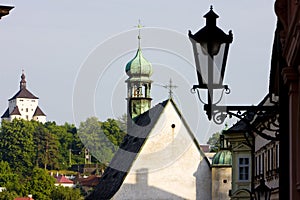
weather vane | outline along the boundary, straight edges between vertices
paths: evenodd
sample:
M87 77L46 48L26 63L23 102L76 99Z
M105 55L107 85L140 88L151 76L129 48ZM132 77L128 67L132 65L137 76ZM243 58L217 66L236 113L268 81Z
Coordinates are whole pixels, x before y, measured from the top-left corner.
M162 86L166 88L169 90L169 98L171 99L173 96L173 89L175 89L179 86L173 85L172 80L170 77L169 84L167 85Z

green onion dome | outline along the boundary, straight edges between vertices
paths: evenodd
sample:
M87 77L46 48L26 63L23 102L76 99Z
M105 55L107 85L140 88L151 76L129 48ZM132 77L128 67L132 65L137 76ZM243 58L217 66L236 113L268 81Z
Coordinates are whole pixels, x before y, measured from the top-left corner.
M231 166L232 164L232 156L231 151L227 150L221 150L215 154L212 160L212 165L215 166Z
M143 57L141 49L139 48L135 56L132 60L127 63L125 71L129 77L138 76L145 76L150 77L152 74L152 66L150 62L149 62Z

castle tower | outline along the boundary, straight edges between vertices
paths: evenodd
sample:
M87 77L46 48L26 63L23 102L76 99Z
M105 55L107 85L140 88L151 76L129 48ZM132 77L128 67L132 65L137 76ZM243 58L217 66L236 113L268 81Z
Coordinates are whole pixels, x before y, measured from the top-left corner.
M141 40L140 33L138 37L139 41L139 45L135 56L132 60L127 63L125 70L129 77L126 81L127 85L127 107L128 125L130 125L135 118L140 115L149 110L151 106L151 101L152 99L150 94L151 90L151 84L152 82L150 78L152 74L152 65L143 57L142 52L140 45L140 38Z
M11 98L8 101L8 107L4 113L1 118L6 120L10 120L11 121L16 118L18 119L33 120L38 121L44 123L46 122L46 116L43 112L38 105L39 103L39 98L34 95L27 89L26 85L26 81L24 71L22 71L21 79L20 84L20 88L18 92Z

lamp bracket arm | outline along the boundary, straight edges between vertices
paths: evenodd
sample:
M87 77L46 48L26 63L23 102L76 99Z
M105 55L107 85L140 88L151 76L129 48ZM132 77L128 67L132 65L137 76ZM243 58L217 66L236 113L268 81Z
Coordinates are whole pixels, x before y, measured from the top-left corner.
M278 105L264 106L218 106L214 104L211 108L212 118L216 124L222 124L228 116L230 118L233 116L239 119L245 123L249 129L265 139L274 141L275 140L279 140L279 131L278 114L279 108L278 110ZM268 117L263 123L255 124L254 126L253 121L258 117L263 117L261 118ZM271 136L265 132L275 132L275 137Z

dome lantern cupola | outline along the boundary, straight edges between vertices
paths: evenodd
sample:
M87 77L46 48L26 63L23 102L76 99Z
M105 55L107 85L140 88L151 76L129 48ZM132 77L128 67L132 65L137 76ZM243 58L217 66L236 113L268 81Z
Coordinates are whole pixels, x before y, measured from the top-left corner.
M127 63L125 70L128 76L131 77L138 77L142 76L149 77L152 75L152 66L150 62L149 62L143 57L142 52L140 48L138 48L137 52L134 58Z

